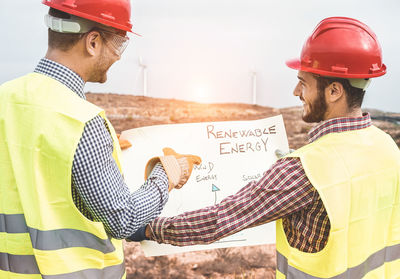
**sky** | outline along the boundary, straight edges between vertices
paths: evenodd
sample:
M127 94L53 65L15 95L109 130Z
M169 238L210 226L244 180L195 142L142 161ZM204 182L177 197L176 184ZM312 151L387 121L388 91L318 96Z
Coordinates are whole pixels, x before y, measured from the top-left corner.
M387 67L387 75L373 80L365 96L363 107L395 112L400 112L400 92L396 89L400 74L400 38L399 34L400 18L397 14L400 9L400 1L394 0L377 1L367 0L341 0L331 1L309 0L296 1L282 0L138 0L132 2L132 19L134 31L142 35L141 37L132 35L130 43L120 61L113 65L108 74L108 81L103 84L87 83L84 90L99 93L113 93L137 95L144 95L144 73L139 61L147 67L147 96L159 98L169 98L211 103L253 103L254 83L257 95L256 104L279 108L301 105L299 99L291 94L297 82L296 71L288 68L285 64L286 60L299 56L303 44L314 28L323 18L334 16L354 17L369 25L376 34L383 50L383 61ZM0 51L0 83L16 78L32 71L40 59L45 55L47 47L47 31L42 19L48 8L40 0L0 1L0 21L2 25Z

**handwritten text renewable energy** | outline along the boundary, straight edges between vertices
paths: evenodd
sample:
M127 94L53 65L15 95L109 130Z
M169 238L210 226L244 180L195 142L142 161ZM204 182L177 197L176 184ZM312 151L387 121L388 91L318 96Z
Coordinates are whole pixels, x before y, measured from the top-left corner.
M207 135L208 139L227 139L224 141L219 143L219 149L220 155L221 155L250 152L257 152L262 151L267 152L268 135L276 134L276 129L275 125L271 126L267 128L262 128L243 130L215 130L214 125L207 125ZM237 141L233 139L241 139L239 138L248 139L245 141L241 141L237 142ZM250 138L256 138L254 140ZM231 139L230 141L227 140Z

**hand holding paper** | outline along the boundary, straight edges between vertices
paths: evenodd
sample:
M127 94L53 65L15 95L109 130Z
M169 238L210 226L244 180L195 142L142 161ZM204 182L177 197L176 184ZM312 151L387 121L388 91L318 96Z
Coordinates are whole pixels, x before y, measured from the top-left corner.
M160 161L168 177L169 183L169 191L175 188L179 189L186 183L190 176L195 163L196 165L201 163L201 158L197 156L189 154L184 155L176 153L173 149L169 148L164 148L163 150L164 156L155 157L149 160L146 166L145 171L145 179L147 179L156 163Z
M276 149L275 152L275 154L278 159L282 158L291 153L295 151L295 149L289 149L288 153L287 151L286 153L285 151L280 149Z
M120 134L117 134L117 136L121 149L122 150L126 149L132 146L132 145L128 140L122 139L120 138Z

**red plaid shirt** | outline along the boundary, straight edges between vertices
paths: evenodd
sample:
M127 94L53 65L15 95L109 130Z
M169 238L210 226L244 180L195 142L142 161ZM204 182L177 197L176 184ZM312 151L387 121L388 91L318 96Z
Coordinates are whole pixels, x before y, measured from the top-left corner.
M286 236L290 245L304 252L314 253L320 251L325 247L330 232L330 223L326 211L318 193L312 185L306 175L299 158L283 158L274 163L259 181L253 181L246 185L237 193L226 198L216 205L189 212L173 217L159 217L150 224L154 232L155 240L161 243L166 243L181 246L210 243L244 229L276 220L282 218ZM371 126L370 114L365 114L361 117L353 118L340 118L330 119L321 123L312 129L309 133L310 143L327 134L362 129Z

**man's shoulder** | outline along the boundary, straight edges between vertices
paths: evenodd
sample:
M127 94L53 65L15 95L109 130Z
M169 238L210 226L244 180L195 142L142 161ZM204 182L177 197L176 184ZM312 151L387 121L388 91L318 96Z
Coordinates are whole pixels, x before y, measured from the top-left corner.
M28 76L28 74L21 76L7 81L1 84L0 85L0 91L5 91L5 90L14 88L16 84L20 83L24 83Z
M33 72L5 83L0 86L0 97L3 101L7 99L7 102L30 105L44 109L47 111L53 111L60 115L64 115L67 117L71 117L81 121L86 122L103 111L101 108L81 98L69 88L60 82L50 77L43 74Z
M37 90L43 86L50 87L62 87L63 85L59 82L43 74L32 72L8 81L7 81L0 85L0 92L23 92Z
M4 105L9 102L15 101L18 102L20 97L19 96L19 95L27 85L29 80L29 74L28 74L12 79L1 84L0 85L0 99L2 104Z

